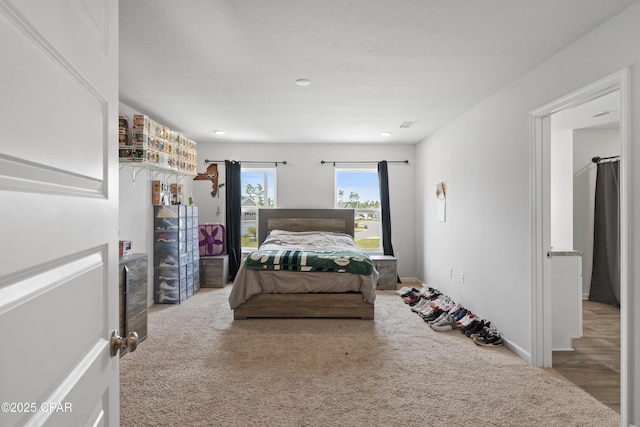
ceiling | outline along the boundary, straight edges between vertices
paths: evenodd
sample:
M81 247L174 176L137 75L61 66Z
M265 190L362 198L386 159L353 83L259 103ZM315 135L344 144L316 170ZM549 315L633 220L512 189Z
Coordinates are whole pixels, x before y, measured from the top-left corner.
M589 128L618 128L620 123L620 112L621 108L620 91L616 90L608 94L599 97L582 104L566 109L556 113L551 116L551 130L573 130Z
M120 0L120 101L200 143L215 142L292 143L416 143L633 3L632 0L280 0ZM298 78L310 80L308 87L295 84ZM215 135L214 130L225 130L225 135ZM409 127L401 127L402 122L412 122Z

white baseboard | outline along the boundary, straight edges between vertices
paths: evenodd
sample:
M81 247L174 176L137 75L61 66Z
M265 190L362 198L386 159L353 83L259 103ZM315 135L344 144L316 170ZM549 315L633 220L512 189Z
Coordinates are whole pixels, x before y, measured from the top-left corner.
M511 351L531 365L532 363L532 358L530 352L526 351L522 348L503 336L504 345ZM406 286L421 287L424 285L419 279L415 278L401 278L402 284Z
M421 287L423 286L423 284L420 280L416 278L406 277L400 277L401 284L404 286L408 286Z
M511 351L524 360L530 365L532 364L532 358L530 353L526 351L522 348L503 336L503 341L505 346Z

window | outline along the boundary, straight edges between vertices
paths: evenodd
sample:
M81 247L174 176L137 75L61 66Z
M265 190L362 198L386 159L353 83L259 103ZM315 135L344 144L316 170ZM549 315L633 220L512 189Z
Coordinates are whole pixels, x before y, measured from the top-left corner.
M249 168L241 167L241 187L243 192L241 202L241 232L242 250L252 250L258 247L257 235L258 231L258 227L257 216L259 208L276 208L276 199L275 168Z
M355 216L355 236L356 244L362 249L368 251L382 251L382 244L381 209L378 174L376 169L336 169L336 195L335 204L336 208L353 208Z

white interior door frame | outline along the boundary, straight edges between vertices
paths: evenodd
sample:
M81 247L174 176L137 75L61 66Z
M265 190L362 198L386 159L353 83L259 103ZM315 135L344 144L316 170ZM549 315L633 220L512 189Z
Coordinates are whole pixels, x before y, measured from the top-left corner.
M627 400L629 389L630 373L628 368L629 352L628 332L629 328L628 238L629 222L629 202L632 198L629 193L630 169L625 161L630 150L630 70L626 68L530 112L530 186L531 204L530 225L532 273L532 350L531 355L532 365L539 367L550 367L552 354L551 337L551 295L549 269L549 263L546 254L550 247L550 179L549 170L550 154L550 116L564 109L583 104L613 91L620 90L620 136L621 140L620 183L620 246L621 344L621 417L622 425L628 425L630 409Z

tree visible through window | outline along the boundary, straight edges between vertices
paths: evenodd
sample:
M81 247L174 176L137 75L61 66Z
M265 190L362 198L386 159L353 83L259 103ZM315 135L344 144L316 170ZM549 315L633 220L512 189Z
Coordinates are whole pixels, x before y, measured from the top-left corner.
M355 212L355 237L356 243L360 248L370 251L380 251L382 247L381 238L381 212L379 186L377 170L365 169L336 169L336 194L335 207L340 208L353 208Z
M243 191L241 202L241 213L242 217L241 226L241 238L243 250L252 250L258 247L257 235L258 231L258 227L257 216L259 208L276 208L276 199L275 168L245 168L243 167L241 171L241 187Z

